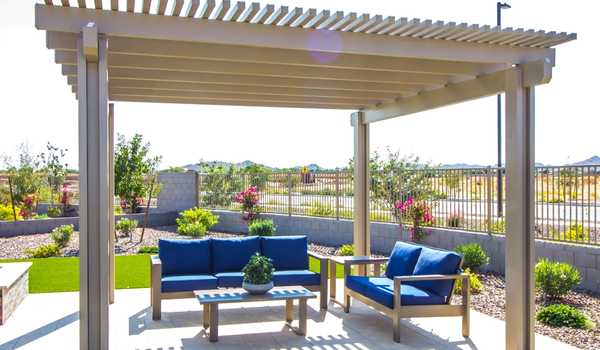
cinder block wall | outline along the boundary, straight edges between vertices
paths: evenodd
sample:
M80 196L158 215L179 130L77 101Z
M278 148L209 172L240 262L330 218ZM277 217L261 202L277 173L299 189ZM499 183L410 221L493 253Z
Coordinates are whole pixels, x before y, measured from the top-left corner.
M193 172L186 172L184 173L160 173L158 179L161 185L161 190L158 199L158 207L153 211L162 213L171 212L178 212L188 209L197 205L198 199L198 192L197 173Z
M353 226L351 220L338 220L334 219L270 214L262 214L263 217L273 219L277 227L277 233L281 235L289 235L302 234L307 235L311 242L334 246L351 243ZM536 258L544 257L554 261L567 262L579 270L582 276L581 288L600 293L600 247L587 246L536 240ZM444 249L453 249L458 245L472 242L476 242L486 249L491 259L490 263L485 269L504 274L505 254L505 240L503 236L457 230L429 228L425 244ZM401 232L398 225L382 223L371 223L371 248L373 252L389 255L395 242L399 240L408 240L408 232ZM213 229L218 231L238 233L247 231L246 223L242 220L240 212L214 211L219 217L219 222Z

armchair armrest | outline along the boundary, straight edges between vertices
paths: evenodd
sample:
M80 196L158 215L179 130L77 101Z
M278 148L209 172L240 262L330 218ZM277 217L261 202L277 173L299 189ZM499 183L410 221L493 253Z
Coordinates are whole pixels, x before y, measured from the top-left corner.
M466 278L470 276L464 272L459 274L454 274L446 275L442 274L422 275L400 276L395 276L394 279L395 281L398 280L401 282L410 281L425 281L444 280L448 280Z
M344 260L344 264L349 266L358 265L362 265L379 264L388 262L389 258L377 258L362 256L355 256L353 257L349 257Z

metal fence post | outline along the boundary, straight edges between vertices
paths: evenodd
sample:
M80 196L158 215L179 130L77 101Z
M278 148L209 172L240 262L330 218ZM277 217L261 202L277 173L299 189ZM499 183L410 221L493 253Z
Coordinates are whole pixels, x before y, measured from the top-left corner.
M487 232L491 234L492 230L492 201L493 203L492 194L492 173L490 165L489 167L488 165L487 172L486 180L487 184L487 211L486 215L487 227Z
M340 218L340 188L339 177L340 173L339 170L336 170L335 179L336 202L336 219L339 220Z
M288 202L288 215L291 216L292 214L292 181L291 172L288 172L287 177L287 182Z

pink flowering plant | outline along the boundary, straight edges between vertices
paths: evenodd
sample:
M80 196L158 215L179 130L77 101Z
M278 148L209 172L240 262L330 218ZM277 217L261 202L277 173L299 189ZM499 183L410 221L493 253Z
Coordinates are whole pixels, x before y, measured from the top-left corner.
M431 208L426 201L420 200L415 200L411 195L405 200L396 201L395 205L398 215L401 219L400 224L402 228L403 222L402 218L405 218L412 223L412 227L410 228L411 240L417 242L421 242L428 233L421 227L431 225L435 222L431 212Z
M23 200L23 204L20 210L20 214L23 218L28 219L32 218L34 211L36 198L34 194L27 194Z
M250 186L245 190L236 194L235 199L236 202L242 204L243 221L251 222L257 218L260 212L259 201L259 194L258 190L256 186Z

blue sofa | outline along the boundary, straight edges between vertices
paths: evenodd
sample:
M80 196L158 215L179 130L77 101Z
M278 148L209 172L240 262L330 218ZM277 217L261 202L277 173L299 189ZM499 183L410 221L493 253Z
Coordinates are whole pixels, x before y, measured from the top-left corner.
M307 236L284 236L262 237L255 236L239 238L179 239L168 240L164 239L159 241L159 255L151 257L151 301L153 312L153 319L161 319L161 300L193 297L193 291L223 288L237 288L242 286L243 276L242 269L247 263L251 256L257 252L272 259L275 270L273 274L273 281L276 286L302 285L310 289L320 291L320 304L322 309L327 309L327 258L308 251ZM309 271L309 255L320 260L320 273Z
M392 318L393 322L393 337L395 342L400 342L400 318L419 317L462 316L462 336L469 337L469 279L467 274L461 272L462 256L457 253L404 242L397 242L388 260L368 258L348 260L344 266L345 283L343 304L346 313L350 311L350 302L353 297ZM378 264L384 262L388 262L384 276L359 276L350 274L352 265L363 265ZM451 305L450 301L456 279L462 279L462 303L458 305Z

